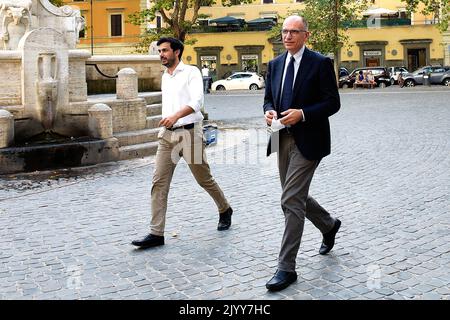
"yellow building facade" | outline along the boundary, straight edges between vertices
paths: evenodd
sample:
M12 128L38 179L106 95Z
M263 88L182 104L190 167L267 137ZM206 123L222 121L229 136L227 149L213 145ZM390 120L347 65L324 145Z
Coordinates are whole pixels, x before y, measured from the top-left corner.
M135 45L139 40L139 36L141 32L141 27L127 23L128 15L147 7L147 0L117 0L113 1L103 0L63 0L66 5L78 7L81 11L81 15L85 18L86 24L85 30L81 33L80 42L77 48L86 49L97 55L105 55L130 54L135 53Z
M199 20L199 27L187 37L196 40L194 44L186 46L184 57L185 62L199 66L206 65L210 68L213 78L220 78L233 71L250 70L264 73L270 60L284 51L281 41L269 39L269 27L251 23L262 19L281 22L290 12L301 11L304 6L303 0L255 0L252 4L235 5L224 8L219 0L216 5L201 7L199 13L207 17ZM438 31L431 18L417 13L407 16L404 3L399 0L372 0L369 10L389 10L394 14L365 15L346 31L350 41L342 48L340 56L340 65L352 69L359 66L405 66L411 70L430 64L441 64L450 65L450 31L442 34ZM129 14L151 6L151 1L145 0L66 0L65 4L79 7L86 22L86 29L80 40L79 48L90 50L95 54L134 54L142 28L126 22ZM219 18L232 18L247 23L241 24L224 24L212 22ZM147 27L156 28L164 24L160 16Z
M198 66L207 65L214 80L234 71L249 70L264 73L267 67L268 62L282 51L282 43L274 43L270 40L269 30L254 30L259 28L237 27L225 27L219 32L195 32L188 35L188 39L196 39L195 44L186 46L184 58L187 62ZM288 17L289 13L303 7L302 0L257 0L250 4L244 4L225 7L218 3L210 7L201 7L199 13L209 18L199 20L201 25L205 20L210 22L215 19L223 17L232 17L250 22L260 18L277 21L281 17Z
M445 36L437 28L431 18L418 14L407 15L404 3L399 0L372 0L370 7L367 11L375 9L388 12L379 14L362 16L361 20L351 26L346 32L349 37L349 41L341 50L340 65L351 69L361 66L405 66L411 70L430 64L450 64L447 60L449 45L444 42ZM233 71L250 70L265 73L269 61L284 50L281 41L269 41L269 30L253 30L246 25L229 27L213 23L215 19L227 17L239 19L248 22L263 18L268 19L281 19L293 11L298 11L305 7L303 1L297 0L256 0L252 4L236 5L229 7L223 7L220 3L209 7L201 7L200 13L207 16L198 23L203 26L190 34L187 38L197 40L193 45L187 45L184 54L184 59L187 63L199 66L206 65L210 68L213 78L220 78Z

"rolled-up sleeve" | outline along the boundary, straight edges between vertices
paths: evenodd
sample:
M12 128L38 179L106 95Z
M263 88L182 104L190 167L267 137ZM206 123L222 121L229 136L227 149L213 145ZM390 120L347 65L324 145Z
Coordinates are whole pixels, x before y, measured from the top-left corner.
M203 90L203 80L202 76L200 72L197 68L193 68L189 75L188 85L189 89L189 97L188 106L192 108L196 112L200 111L203 104L204 97Z

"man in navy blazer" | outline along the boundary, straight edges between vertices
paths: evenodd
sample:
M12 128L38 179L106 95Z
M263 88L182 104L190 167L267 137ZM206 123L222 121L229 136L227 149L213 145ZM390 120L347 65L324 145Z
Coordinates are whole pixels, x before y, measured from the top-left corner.
M269 142L267 154L278 152L278 164L282 190L281 205L285 218L285 228L278 261L278 268L275 274L266 284L267 290L276 291L284 289L297 279L295 268L297 255L303 231L305 216L323 233L323 240L319 250L319 254L327 254L334 246L336 234L341 224L339 219L334 218L309 195L309 187L315 171L321 159L330 153L330 128L328 118L340 109L340 101L333 64L330 59L306 48L305 44L309 36L307 20L300 16L290 16L283 22L282 39L286 52L269 62L267 73L264 103L265 118L268 125L272 126L272 120L280 121L284 128L272 134Z

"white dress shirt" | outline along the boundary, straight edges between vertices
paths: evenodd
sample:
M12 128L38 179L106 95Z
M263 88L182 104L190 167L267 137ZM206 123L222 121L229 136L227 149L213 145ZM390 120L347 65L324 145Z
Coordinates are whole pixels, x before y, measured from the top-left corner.
M305 48L305 46L302 46L302 47L298 52L293 55L292 55L288 52L286 57L283 75L282 79L282 83L281 92L283 92L283 89L285 77L287 71L288 65L290 61L292 56L294 57L294 77L293 81L292 88L294 88L295 82L296 77L298 72L301 61ZM301 110L302 116L303 116L302 121L305 121L303 110Z
M298 71L300 65L304 50L305 50L305 46L303 46L298 52L293 55L294 59L295 59L294 66L294 78L292 86L293 89L294 87L295 81ZM282 82L281 92L283 92L284 81L288 66L289 63L291 59L292 55L288 52L286 58L283 75Z
M172 127L177 127L198 122L203 120L203 116L200 110L203 104L204 99L203 90L203 79L200 70L195 66L185 65L181 60L171 76L166 69L162 77L162 82L161 86L162 94L162 117L164 118L172 115L187 105L194 110L194 112L178 120Z

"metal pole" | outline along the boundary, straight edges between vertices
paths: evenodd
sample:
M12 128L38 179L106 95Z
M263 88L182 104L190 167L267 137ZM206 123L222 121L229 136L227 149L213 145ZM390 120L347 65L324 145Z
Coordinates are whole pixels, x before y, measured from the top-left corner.
M90 12L91 28L90 32L91 36L91 55L94 55L94 51L93 34L93 0L90 0Z
M334 22L334 27L333 25L334 33L334 47L335 45L334 54L334 65L336 80L337 83L339 83L339 55L340 51L339 44L339 32L338 34L339 20L338 16L339 10L339 0L335 0L334 3L334 18L333 16Z

